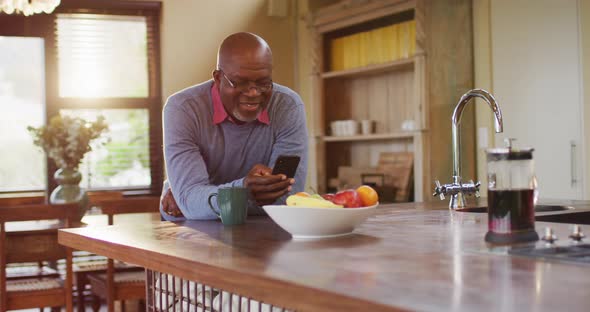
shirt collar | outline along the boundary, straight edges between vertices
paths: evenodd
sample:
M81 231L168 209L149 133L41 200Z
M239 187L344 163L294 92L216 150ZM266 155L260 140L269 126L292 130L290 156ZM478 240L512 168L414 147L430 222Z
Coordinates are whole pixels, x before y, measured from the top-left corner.
M218 124L222 122L227 119L234 123L235 123L232 117L227 114L224 107L220 96L219 91L215 83L211 87L211 92L213 104L213 111L214 109L213 120L214 124ZM258 121L267 125L270 123L269 117L267 109L265 109L258 115L257 119Z

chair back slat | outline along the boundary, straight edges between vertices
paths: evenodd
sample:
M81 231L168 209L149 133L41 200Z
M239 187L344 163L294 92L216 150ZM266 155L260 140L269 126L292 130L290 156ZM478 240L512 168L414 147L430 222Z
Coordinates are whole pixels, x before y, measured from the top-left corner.
M160 199L161 198L154 196L144 197L135 197L119 199L107 200L101 201L101 209L104 214L110 215L132 213L157 212L159 211Z
M66 254L65 247L60 245L59 244L57 238L57 227L54 233L49 233L37 235L36 236L26 235L12 239L5 239L5 256L7 263L20 263L46 261L56 261L65 258Z
M4 197L0 198L0 207L5 206L23 205L38 204L42 204L46 203L46 197L44 196L21 196L19 197Z
M74 219L78 213L79 207L79 203L71 203L69 204L59 204L55 205L47 204L36 204L24 205L4 206L0 207L0 222L29 221L60 219Z
M103 201L108 200L121 199L125 196L123 196L123 192L119 191L88 191L87 194L89 201L89 207L100 206Z

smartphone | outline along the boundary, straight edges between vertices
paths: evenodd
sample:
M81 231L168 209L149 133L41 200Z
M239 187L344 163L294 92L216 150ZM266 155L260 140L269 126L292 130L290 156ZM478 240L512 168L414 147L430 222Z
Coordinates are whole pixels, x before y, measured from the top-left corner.
M298 165L300 161L300 157L295 155L280 155L276 161L272 173L274 175L279 174L283 174L287 176L287 178L294 178Z

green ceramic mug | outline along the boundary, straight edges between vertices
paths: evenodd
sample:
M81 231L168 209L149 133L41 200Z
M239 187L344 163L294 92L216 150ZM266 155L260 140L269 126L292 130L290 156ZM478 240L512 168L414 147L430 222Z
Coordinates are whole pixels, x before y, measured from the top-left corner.
M243 224L246 220L248 208L248 189L243 187L226 187L222 188L219 188L217 193L210 194L208 198L209 207L221 220L224 225L234 225ZM216 211L211 201L215 195L217 198L217 202L220 212Z

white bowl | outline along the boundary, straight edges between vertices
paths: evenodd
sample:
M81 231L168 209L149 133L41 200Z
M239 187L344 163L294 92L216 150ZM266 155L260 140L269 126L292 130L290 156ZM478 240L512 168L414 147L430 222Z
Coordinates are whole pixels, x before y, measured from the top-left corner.
M268 214L278 225L291 234L294 239L312 239L334 237L351 234L356 226L363 222L374 213L378 204L373 206L360 208L322 208L300 207L281 205L266 205L262 207Z

